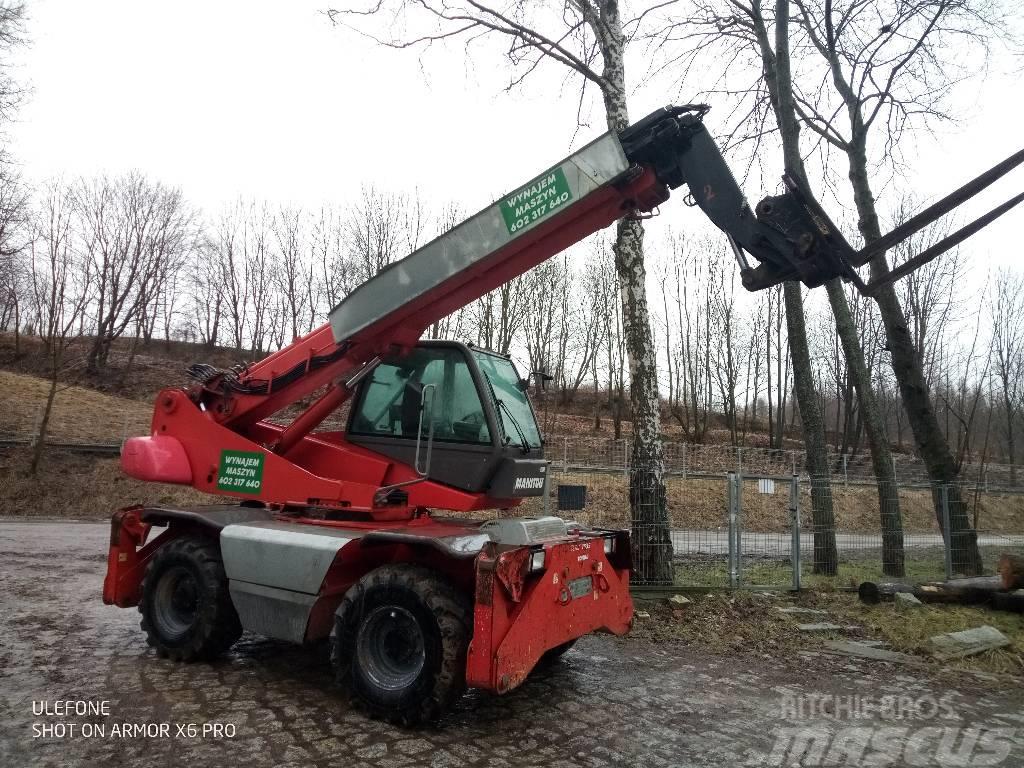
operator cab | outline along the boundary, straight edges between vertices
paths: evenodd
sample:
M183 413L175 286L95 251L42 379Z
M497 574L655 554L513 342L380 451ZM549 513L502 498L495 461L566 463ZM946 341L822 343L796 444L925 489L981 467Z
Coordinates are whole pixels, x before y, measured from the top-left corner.
M408 354L385 357L372 374L361 382L354 397L347 430L348 441L425 471L428 447L431 454L427 475L431 480L474 493L485 493L497 499L539 495L543 492L545 467L542 440L525 382L519 376L511 360L506 356L451 341L422 341Z

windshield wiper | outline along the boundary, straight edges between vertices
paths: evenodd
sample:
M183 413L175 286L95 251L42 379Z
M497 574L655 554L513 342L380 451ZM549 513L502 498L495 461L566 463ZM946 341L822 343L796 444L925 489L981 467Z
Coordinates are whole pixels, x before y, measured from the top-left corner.
M492 382L486 371L481 371L486 381L493 400L499 408L505 412L515 429L519 437L521 450L525 455L530 453L531 447L524 431L507 404L496 396ZM506 443L511 441L506 429ZM502 420L503 425L505 420Z
M502 399L497 399L497 403L504 411L513 425L519 437L521 443L521 447L524 454L530 454L531 447L524 431L507 404Z

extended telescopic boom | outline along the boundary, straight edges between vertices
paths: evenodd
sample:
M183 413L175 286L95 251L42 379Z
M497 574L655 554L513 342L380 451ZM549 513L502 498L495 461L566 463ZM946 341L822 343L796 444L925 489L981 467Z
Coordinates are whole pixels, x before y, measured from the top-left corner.
M852 248L809 192L787 173L784 194L765 198L752 211L702 120L709 108L703 104L662 107L619 134L607 133L356 288L330 312L330 323L245 370L229 372L198 365L193 372L202 384L192 392L192 400L222 425L243 434L257 422L330 383L330 389L277 439L272 450L284 455L350 395L359 376L390 350L410 348L430 325L624 216L643 216L668 199L671 190L687 184L690 201L728 236L746 288L754 292L794 278L813 288L836 276L848 280L868 294L949 249L1024 199L1020 194L875 282L864 284L854 270L875 255L904 240L1024 162L1022 150L859 252Z

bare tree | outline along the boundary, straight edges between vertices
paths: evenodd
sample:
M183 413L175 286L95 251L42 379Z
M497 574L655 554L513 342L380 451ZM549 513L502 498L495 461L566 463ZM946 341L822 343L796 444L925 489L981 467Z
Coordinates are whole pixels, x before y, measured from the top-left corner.
M618 132L629 126L625 65L626 47L647 13L633 19L623 18L619 0L573 0L569 2L515 3L508 7L468 0L378 0L359 10L328 10L331 19L347 25L358 24L360 31L368 34L365 23L370 16L388 20L388 32L371 36L381 44L395 48L422 48L436 42L460 38L472 43L496 37L508 44L507 54L512 70L510 87L517 85L544 64L557 63L582 79L581 106L588 87L597 87L603 101L608 129ZM630 393L633 433L630 492L633 527L634 562L639 580L647 582L670 583L674 578L664 482L664 464L660 435L660 415L655 347L650 326L643 251L643 228L637 219L620 220L613 249L621 296L623 334L630 372ZM428 26L427 31L406 33L408 25L389 23L397 18Z
M215 264L217 306L223 310L230 342L236 352L242 352L248 320L248 307L245 279L245 260L243 256L243 222L245 214L245 205L239 200L221 212L213 226L210 246ZM198 292L200 297L209 296L210 285L205 283L205 289ZM206 337L212 340L218 337L212 326Z
M140 314L156 293L158 284L182 259L189 247L193 216L183 200L180 190L168 188L157 182L151 182L138 173L115 179L102 178L79 184L76 196L76 206L86 254L94 280L90 306L95 315L95 337L88 355L88 367L93 373L106 367L113 342L137 322Z
M279 325L273 316L278 308L274 304L275 294L273 257L271 251L271 215L266 204L253 203L249 207L242 226L243 292L244 300L248 307L248 334L254 358L259 358L270 349L273 332Z
M1003 270L998 273L994 282L993 295L989 304L992 329L992 347L994 358L994 374L999 384L998 396L1001 401L1005 417L1004 424L1010 484L1016 486L1017 478L1017 426L1021 407L1024 403L1024 280L1019 273Z
M410 195L383 192L372 185L362 187L360 199L349 208L344 223L344 245L357 285L369 279L393 262L405 257L418 248L426 232L428 219L424 204L417 191Z
M735 269L723 269L721 263L723 259L711 259L710 280L710 298L711 314L709 321L715 328L714 360L711 368L718 387L721 408L730 436L730 441L733 446L739 445L739 430L736 400L736 391L739 383L740 367L738 356L738 314L735 307ZM721 258L726 254L719 252Z
M323 207L317 216L310 240L311 259L317 278L316 282L320 289L320 296L323 303L323 311L328 311L338 304L344 296L348 294L355 285L352 263L346 258L342 218L333 208Z
M278 290L284 299L287 327L290 337L294 339L312 330L312 314L308 307L312 303L311 286L314 282L312 261L305 259L307 251L305 240L304 215L300 210L292 208L282 208L274 218L273 227L277 248L277 270Z
M703 442L709 428L712 409L712 374L711 357L714 338L711 325L713 316L708 274L709 264L702 254L707 243L697 243L695 247L686 239L670 234L668 240L670 257L666 266L666 295L670 295L674 306L672 311L666 310L666 321L678 328L679 342L667 349L667 356L675 359L673 381L668 400L669 412L682 429L687 439L696 443Z
M831 0L795 0L810 50L816 52L832 87L826 88L820 75L811 75L812 87L797 101L801 119L822 141L846 155L860 233L868 245L882 234L870 171L869 138L880 134L883 155L891 161L905 131L933 119L949 118L948 98L953 89L983 67L991 40L1004 38L1010 26L1003 22L1001 5L991 0L925 0L910 4L892 0L850 0L836 4ZM892 366L917 447L934 484L949 486L949 531L945 530L938 491L936 495L936 515L954 549L954 567L958 573L978 574L982 565L973 531L957 486L958 465L943 435L932 403L922 361L912 340L896 290L890 285L875 294L885 327ZM871 259L871 278L880 278L890 271L884 253Z
M34 217L32 237L29 244L31 263L31 284L32 296L47 359L50 383L46 401L41 414L30 465L30 473L34 475L38 470L42 457L54 403L61 377L69 364L68 351L77 334L76 330L89 299L92 263L88 260L77 258L74 245L73 218L74 202L72 192L60 182L51 182L46 188Z
M16 80L12 71L11 56L16 49L25 44L25 23L26 15L24 2L4 0L0 5L0 124L5 124L12 119L15 111L24 98L25 92L21 84Z
M526 311L529 298L529 282L527 276L521 276L506 283L482 297L465 309L472 325L476 331L474 340L476 344L508 355L512 346L513 340L520 331L526 318Z
M223 272L215 238L208 225L198 238L190 260L186 267L184 279L189 303L188 316L188 327L192 332L191 336L210 350L219 344L224 310L224 288L222 281Z

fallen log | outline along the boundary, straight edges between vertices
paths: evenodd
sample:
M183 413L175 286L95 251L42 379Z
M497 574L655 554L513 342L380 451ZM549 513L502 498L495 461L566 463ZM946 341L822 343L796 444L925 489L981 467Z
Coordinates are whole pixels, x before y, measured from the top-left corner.
M1024 557L1014 555L1007 553L1003 553L1000 557L998 562L997 569L1002 579L1003 589L1008 590L1018 589L1024 587Z
M992 595L992 601L990 605L993 609L1024 614L1024 590L1017 590L1013 592L997 592Z
M956 579L944 582L928 582L921 584L863 582L858 589L858 594L861 601L867 604L876 604L883 601L889 602L893 600L896 593L911 593L922 602L972 605L992 602L992 595L1003 590L1001 576Z

